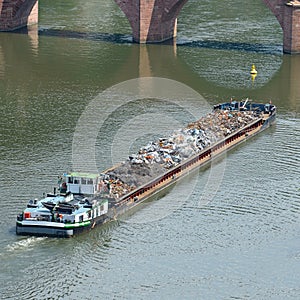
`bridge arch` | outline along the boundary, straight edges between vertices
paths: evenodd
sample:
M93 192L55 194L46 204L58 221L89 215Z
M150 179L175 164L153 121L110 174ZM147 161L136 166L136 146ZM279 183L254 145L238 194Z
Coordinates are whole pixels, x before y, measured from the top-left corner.
M0 0L0 31L9 31L29 25L38 23L38 0L17 0L13 1L9 0Z
M290 0L292 1L284 0L262 0L266 5L273 13L277 19L283 31L283 52L292 54L293 53L300 53L300 0Z
M115 0L128 19L132 28L133 36L133 40L140 43L155 42L160 42L175 37L177 32L177 17L184 4L189 0ZM270 9L277 19L283 31L283 51L286 53L300 53L300 30L297 28L300 27L300 0L262 0L265 5Z
M277 19L283 30L284 27L284 15L285 5L287 1L279 0L262 0L265 5L270 9Z
M177 17L184 4L189 0L114 0L127 17L131 26L133 35L133 40L138 43L155 42L161 42L176 36L177 32Z
M177 33L177 17L182 7L186 4L188 0L114 0L117 4L126 15L132 28L133 40L140 43L153 42L160 42L175 37ZM283 30L283 51L286 53L300 53L300 0L262 0L265 4L274 14ZM0 0L0 31L9 31L38 22L38 0Z

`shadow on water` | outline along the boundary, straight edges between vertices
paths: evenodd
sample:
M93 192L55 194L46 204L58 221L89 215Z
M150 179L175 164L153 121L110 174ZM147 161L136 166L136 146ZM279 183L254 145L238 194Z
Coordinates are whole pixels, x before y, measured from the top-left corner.
M73 31L71 30L51 29L39 28L38 31L38 35L41 36L59 37L64 38L70 38L87 40L96 41L100 41L113 43L120 44L133 43L132 37L131 35L119 34L102 33L84 32ZM26 34L30 33L31 29L30 27L24 27L16 30L12 31L11 32L11 33L22 34Z
M175 44L179 47L205 48L218 50L242 51L266 54L277 55L283 55L281 43L280 45L272 44L274 45L255 43L249 43L231 42L210 40L194 41L189 41L178 39ZM81 39L95 41L100 41L114 43L119 44L123 44L134 43L131 35L119 34L104 33L88 32L81 32L69 30L53 29L44 29L42 28L38 30L39 36L47 36L69 38ZM28 34L28 28L22 28L12 32L17 33ZM173 40L167 40L164 44L168 45L173 44Z
M282 45L271 45L255 43L251 44L251 43L229 42L209 40L201 41L179 41L177 42L177 46L182 46L196 48L204 48L220 50L242 51L259 53L266 54L277 55L281 55L283 54L282 49Z
M39 31L39 35L42 36L51 36L55 37L72 38L88 40L94 41L98 41L114 43L121 44L129 43L133 43L132 38L130 35L118 34L102 33L98 33L86 32L88 33L67 30L47 29L40 29Z

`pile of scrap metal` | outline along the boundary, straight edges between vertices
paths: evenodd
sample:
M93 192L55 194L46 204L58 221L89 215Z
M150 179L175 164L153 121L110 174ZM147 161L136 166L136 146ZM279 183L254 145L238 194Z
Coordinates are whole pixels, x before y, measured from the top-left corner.
M166 168L170 168L179 164L190 157L208 147L232 133L252 122L259 117L251 111L232 111L214 110L214 111L194 122L189 124L186 128L180 129L175 131L166 138L161 138L157 141L153 142L149 142L146 146L140 148L138 153L130 155L128 159L113 169L107 172L108 180L110 188L110 193L115 196L119 197L127 193L133 189L164 173Z

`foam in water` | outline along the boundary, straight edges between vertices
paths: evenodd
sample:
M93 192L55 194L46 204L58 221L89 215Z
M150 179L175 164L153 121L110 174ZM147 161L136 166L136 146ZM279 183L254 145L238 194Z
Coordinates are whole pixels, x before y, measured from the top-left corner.
M20 240L11 244L12 245L7 245L6 247L8 251L15 251L20 250L27 249L31 247L37 243L46 239L46 237L28 237L28 238Z

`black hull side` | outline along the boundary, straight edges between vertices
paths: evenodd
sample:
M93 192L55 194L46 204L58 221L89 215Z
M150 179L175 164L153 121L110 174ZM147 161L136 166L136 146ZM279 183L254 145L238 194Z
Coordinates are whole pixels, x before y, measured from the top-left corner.
M54 222L52 226L45 226L37 224L33 225L28 225L17 222L16 225L16 234L26 236L31 235L29 236L46 237L44 236L51 237L57 237L68 238L88 231L94 228L94 227L102 225L107 222L111 220L110 214L106 214L93 219L89 225L71 228L56 227Z
M61 237L66 238L71 237L75 234L73 229L59 228L55 227L55 226L51 227L47 226L47 227L43 226L33 225L24 225L17 223L16 226L16 234L18 235L27 236L48 237Z

